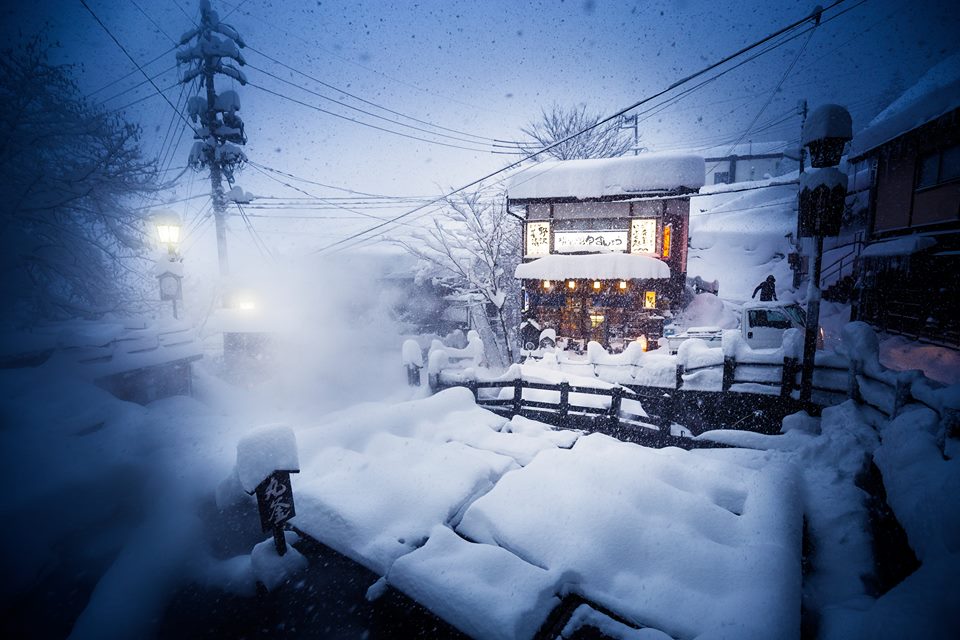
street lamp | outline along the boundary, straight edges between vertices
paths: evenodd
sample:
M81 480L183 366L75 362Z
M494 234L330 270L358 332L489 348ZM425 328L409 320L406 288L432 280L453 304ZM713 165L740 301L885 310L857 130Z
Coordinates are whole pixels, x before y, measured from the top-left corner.
M178 247L181 240L181 222L179 216L173 211L161 211L153 216L153 222L155 226L159 243L167 247L167 260L158 260L156 267L161 301L172 301L174 319L178 319L177 302L182 299L182 262L178 253Z
M182 225L179 217L175 212L169 211L158 212L154 217L154 222L156 229L159 242L163 245L167 246L170 257L170 262L176 260L177 254L177 248L181 239L181 231Z
M820 284L824 235L839 235L847 188L847 176L835 167L840 162L844 146L852 137L852 120L848 111L843 106L828 104L817 108L803 124L802 143L809 153L813 169L801 175L798 212L800 236L814 238L810 280L808 287L806 320L800 392L800 402L811 402L821 295Z

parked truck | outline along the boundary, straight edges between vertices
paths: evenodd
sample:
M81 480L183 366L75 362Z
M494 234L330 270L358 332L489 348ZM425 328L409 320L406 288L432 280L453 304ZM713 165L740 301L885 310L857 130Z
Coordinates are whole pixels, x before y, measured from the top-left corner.
M751 349L768 349L781 347L785 330L792 328L805 329L805 311L799 304L775 302L750 302L743 305L740 326L742 339ZM693 338L704 340L708 345L717 348L721 347L723 330L719 327L691 327L680 333L674 333L669 326L665 328L664 337L671 354L677 353L680 345L686 340Z

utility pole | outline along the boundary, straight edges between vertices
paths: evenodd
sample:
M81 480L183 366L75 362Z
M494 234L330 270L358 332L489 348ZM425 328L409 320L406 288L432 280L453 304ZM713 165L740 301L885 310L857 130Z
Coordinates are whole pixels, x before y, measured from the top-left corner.
M632 129L633 133L633 145L632 149L635 156L638 155L640 150L639 145L638 116L635 114L631 116L621 116L620 129Z
M230 77L242 85L246 84L246 75L230 61L242 66L246 63L239 50L246 44L236 29L220 21L218 13L212 9L209 0L200 0L201 23L181 37L177 60L190 66L180 80L184 85L199 77L205 88L205 98L195 95L188 100L189 117L195 122L199 120L201 126L195 133L195 140L188 163L197 170L209 169L212 205L215 221L220 275L222 280L228 276L229 268L226 240L226 200L222 182L224 178L232 185L235 171L247 160L239 146L246 143L243 122L236 112L240 110L239 96L232 90L218 95L215 88L215 74L221 74Z

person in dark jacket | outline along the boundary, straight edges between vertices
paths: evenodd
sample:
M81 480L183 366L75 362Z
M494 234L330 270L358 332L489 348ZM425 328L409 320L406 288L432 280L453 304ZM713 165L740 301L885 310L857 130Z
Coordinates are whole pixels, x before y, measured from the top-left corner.
M760 301L777 301L775 286L775 279L773 275L769 275L764 282L760 283L755 289L751 298L755 298L758 292L760 292Z

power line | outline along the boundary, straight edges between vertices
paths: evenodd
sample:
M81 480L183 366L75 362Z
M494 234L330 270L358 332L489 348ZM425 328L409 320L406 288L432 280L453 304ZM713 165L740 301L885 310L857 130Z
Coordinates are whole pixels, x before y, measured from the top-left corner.
M503 153L498 151L467 147L424 138L396 131L349 117L300 100L254 83L248 81L246 86L252 87L273 95L317 111L323 113L363 126L402 137L436 145L479 153Z
M86 95L84 99L88 99L114 85L137 73L137 69L127 73L106 84ZM173 46L161 53L144 64L143 66L147 67L166 56L177 47Z
M114 35L93 11L86 2L86 0L80 0L81 3L96 21L123 52L126 56L149 81L155 90L180 117L190 126L185 116L177 110L173 104L161 91L153 81Z
M701 76L774 39L812 20L819 22L823 13L841 4L847 0L836 0L825 8L818 7L816 12L792 23L675 82L664 89L644 98L625 108L561 140L546 146L539 151L528 155L482 177L471 181L456 189L435 199L432 203L422 205L384 222L317 249L314 253L321 253L377 230L424 209L448 197L465 190L503 172L519 166L524 162L617 118L636 108L656 99L696 78Z
M485 136L480 136L467 132L438 125L389 108L358 96L308 74L248 45L248 49L287 69L326 87L366 104L403 118L441 130L473 138L486 143L490 142L492 138ZM388 121L395 122L393 119Z

